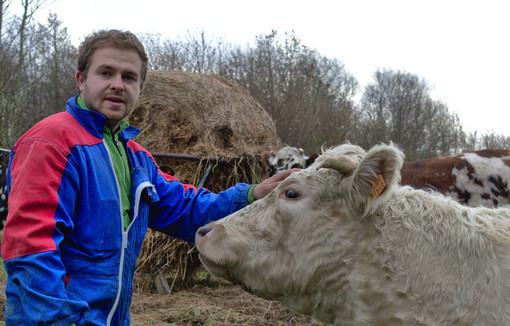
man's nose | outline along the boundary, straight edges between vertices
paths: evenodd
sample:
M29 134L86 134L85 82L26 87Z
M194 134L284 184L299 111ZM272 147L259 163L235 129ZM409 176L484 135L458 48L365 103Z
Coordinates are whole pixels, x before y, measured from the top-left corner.
M123 84L123 80L121 75L116 75L112 78L111 83L111 88L117 91L122 90L123 90L124 86Z

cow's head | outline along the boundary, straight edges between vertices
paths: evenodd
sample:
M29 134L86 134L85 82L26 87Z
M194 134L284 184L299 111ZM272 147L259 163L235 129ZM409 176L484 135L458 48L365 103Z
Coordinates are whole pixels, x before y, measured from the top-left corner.
M9 160L11 152L10 150L4 149L0 149L0 166L3 167L7 167Z
M385 201L399 181L399 173L403 160L403 154L393 146L378 146L366 153L359 147L348 144L325 151L310 168L292 174L264 198L223 219L200 228L197 232L196 243L203 264L214 274L240 284L249 291L262 297L281 301L300 313L311 315L325 322L332 323L331 308L326 307L321 311L315 308L326 303L320 301L324 291L336 291L339 307L347 294L342 286L348 286L349 271L355 253L362 249L366 232L367 216Z
M319 153L314 153L308 157L302 148L293 147L289 146L286 146L277 151L267 151L262 154L262 159L266 164L268 168L269 176L271 176L281 172L289 169L296 168L304 169L313 163L317 157Z

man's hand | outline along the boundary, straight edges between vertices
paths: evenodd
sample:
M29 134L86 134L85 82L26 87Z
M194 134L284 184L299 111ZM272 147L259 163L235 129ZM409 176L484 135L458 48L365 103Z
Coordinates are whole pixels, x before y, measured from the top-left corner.
M291 174L295 172L302 170L295 168L294 169L286 170L280 173L274 175L266 179L259 184L254 187L253 192L253 196L255 200L260 199L264 197L276 187L286 178Z

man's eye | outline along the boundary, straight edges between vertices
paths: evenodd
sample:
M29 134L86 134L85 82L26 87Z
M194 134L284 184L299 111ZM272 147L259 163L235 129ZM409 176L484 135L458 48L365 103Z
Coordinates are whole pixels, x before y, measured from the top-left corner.
M291 189L287 189L285 193L286 197L289 198L293 199L298 197L300 195L297 192Z
M128 75L124 75L123 78L125 81L132 82L136 82L137 80L136 76L130 74Z

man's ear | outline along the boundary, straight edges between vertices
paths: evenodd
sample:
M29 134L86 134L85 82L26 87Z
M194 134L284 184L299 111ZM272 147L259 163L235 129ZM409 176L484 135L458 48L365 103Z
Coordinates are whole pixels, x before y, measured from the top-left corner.
M77 71L75 75L75 76L78 86L80 92L83 91L83 83L85 79L86 78L84 73L79 71Z

